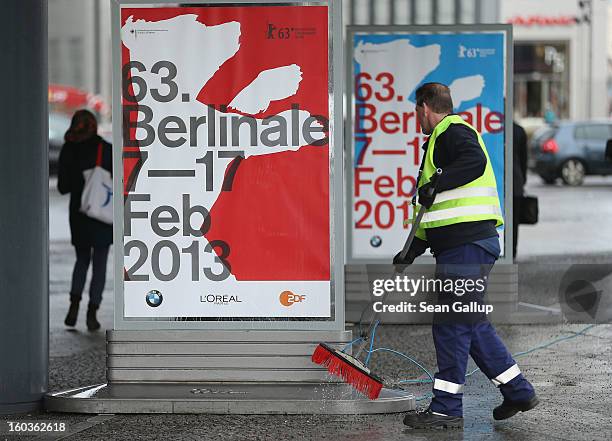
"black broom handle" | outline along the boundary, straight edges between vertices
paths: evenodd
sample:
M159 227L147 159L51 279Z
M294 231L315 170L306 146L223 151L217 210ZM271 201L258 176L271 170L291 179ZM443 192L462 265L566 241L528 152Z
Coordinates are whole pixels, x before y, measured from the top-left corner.
M404 260L413 242L418 228L425 213L426 209L424 206L421 206L412 227L408 237L400 254L400 258ZM363 336L364 340L357 353L354 357L358 358L365 348L372 331L377 320L380 315L380 312L376 312L373 316L366 332ZM438 180L442 173L442 168L437 168L436 172L431 176L429 181L431 184L430 192L434 193L438 183ZM382 297L380 301L383 305L390 292L388 290ZM401 274L396 270L394 275Z

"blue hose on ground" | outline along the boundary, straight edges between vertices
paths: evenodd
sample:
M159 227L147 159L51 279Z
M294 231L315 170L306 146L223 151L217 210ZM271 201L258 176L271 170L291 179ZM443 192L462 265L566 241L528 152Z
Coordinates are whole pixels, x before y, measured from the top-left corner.
M342 352L344 352L354 344L364 339L362 338L364 337L359 337L348 343L343 347Z
M572 335L560 337L543 344L530 349L525 351L518 352L511 355L516 358L523 356L539 350L545 349L559 342L575 338L583 334L589 330L596 326L596 324L592 324L575 333ZM477 368L466 374L466 378L481 370Z
M375 333L379 323L378 320L373 329L372 335L370 337L370 346L367 358L365 364L369 363L372 353L380 351L393 353L406 359L417 366L425 372L429 378L427 379L412 379L399 381L399 384L424 384L433 383L434 379L433 375L420 363L416 360L405 354L389 348L379 348L373 349ZM520 357L534 352L540 350L545 349L557 343L575 338L582 335L589 330L598 325L592 324L573 334L568 336L559 337L548 342L527 350L512 354L515 357ZM417 397L415 401L421 401L432 397L432 394L428 394ZM466 374L466 378L469 377L481 369L477 368ZM361 337L351 342L346 345L345 349L349 347L356 342L363 339Z
M368 366L371 356L373 352L373 346L375 338L376 330L376 329L380 322L377 320L372 330L372 332L370 338L370 345L369 349L368 354L365 361L365 366Z
M384 351L390 352L407 359L411 362L416 365L420 368L427 374L429 378L428 380L422 379L403 380L398 383L431 383L434 379L432 374L421 364L416 360L405 354L395 350L387 348L377 348L371 352Z

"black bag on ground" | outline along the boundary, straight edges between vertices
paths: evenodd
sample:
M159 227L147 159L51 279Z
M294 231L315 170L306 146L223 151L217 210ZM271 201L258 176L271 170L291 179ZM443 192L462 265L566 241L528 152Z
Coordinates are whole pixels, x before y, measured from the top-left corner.
M537 197L529 196L523 196L521 199L520 215L519 224L537 224L539 215L538 198Z

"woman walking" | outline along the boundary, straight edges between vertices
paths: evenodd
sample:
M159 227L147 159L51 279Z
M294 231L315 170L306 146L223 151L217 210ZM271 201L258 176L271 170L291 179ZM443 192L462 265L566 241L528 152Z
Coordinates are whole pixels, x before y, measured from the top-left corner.
M64 323L68 326L75 326L82 295L90 262L92 263L92 275L89 293L89 300L86 323L88 330L94 331L100 328L96 313L100 305L105 284L107 259L113 233L111 225L89 217L80 211L82 194L85 184L83 171L91 169L98 165L112 173L112 146L97 135L97 122L95 116L87 110L79 110L73 116L70 127L65 135L65 142L60 153L58 179L58 189L61 194L70 193L69 217L71 233L71 242L76 252L76 261L73 272L70 293L70 307Z

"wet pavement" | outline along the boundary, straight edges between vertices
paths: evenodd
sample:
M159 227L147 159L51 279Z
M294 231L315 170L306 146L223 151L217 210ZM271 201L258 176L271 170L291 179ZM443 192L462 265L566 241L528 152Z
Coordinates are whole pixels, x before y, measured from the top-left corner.
M502 401L498 391L479 371L467 379L464 400L465 428L461 430L428 432L405 429L401 415L349 416L274 415L270 416L204 415L86 415L37 412L30 415L0 416L0 439L141 440L407 440L589 440L612 439L612 325L598 325L581 335L575 336L586 325L498 325L498 331L513 353L532 349L562 336L575 337L517 358L520 367L535 387L541 400L541 406L502 422L494 422L491 410ZM105 382L105 341L103 331L91 333L85 329L83 307L75 330L67 330L62 323L68 305L69 280L74 258L67 228L66 199L51 191L50 320L50 357L49 390L53 392ZM377 332L376 347L388 347L407 353L418 360L432 372L436 368L431 331L428 326L382 325ZM371 363L375 370L389 381L423 377L418 368L389 353L378 352L373 355ZM66 422L67 431L44 436L12 435L7 432L6 421L31 421ZM109 265L108 281L100 314L103 329L112 329L112 276ZM521 238L524 249L524 261L538 261L533 256L534 245L525 245L536 236L526 232ZM430 385L405 386L421 399L419 405L426 406ZM540 190L572 198L579 197L558 186ZM600 262L610 262L610 249L600 245L600 254L592 258ZM571 260L571 249L577 245L568 239L569 251L555 255L560 259ZM612 195L610 188L597 184L595 190L601 197ZM557 222L547 214L539 228ZM574 228L560 221L559 229Z
M612 177L587 176L583 185L576 187L565 186L559 182L555 185L546 185L537 175L529 174L525 194L538 197L539 207L539 223L534 225L521 225L519 231L518 257L520 261L538 256L546 256L551 262L569 256L590 256L610 253L612 249L612 230L609 226L612 215Z
M492 409L502 401L498 391L479 371L467 380L464 399L465 427L462 431L412 431L402 425L402 415L349 416L275 415L268 416L204 415L83 415L38 412L33 414L1 418L14 421L50 421L67 423L67 432L40 439L95 440L297 440L507 440L582 440L609 439L612 429L612 384L612 325L599 325L581 335L516 359L520 367L536 388L542 402L538 408L502 422L492 420ZM73 258L70 243L56 241L53 245L52 275L49 390L54 391L105 382L105 349L103 332L86 332L84 322L84 311L80 311L79 321L75 330L66 330L62 322L68 305L67 280ZM382 325L377 333L376 347L389 347L410 354L431 370L436 370L430 327L426 326ZM559 337L575 335L584 325L498 326L498 331L513 352L528 350ZM392 354L379 352L373 355L371 365L389 381L422 377L422 371ZM112 326L112 293L107 289L101 312L101 322L106 330ZM430 385L405 387L422 399L418 405L427 405ZM0 439L35 439L27 436L11 436L0 428Z

